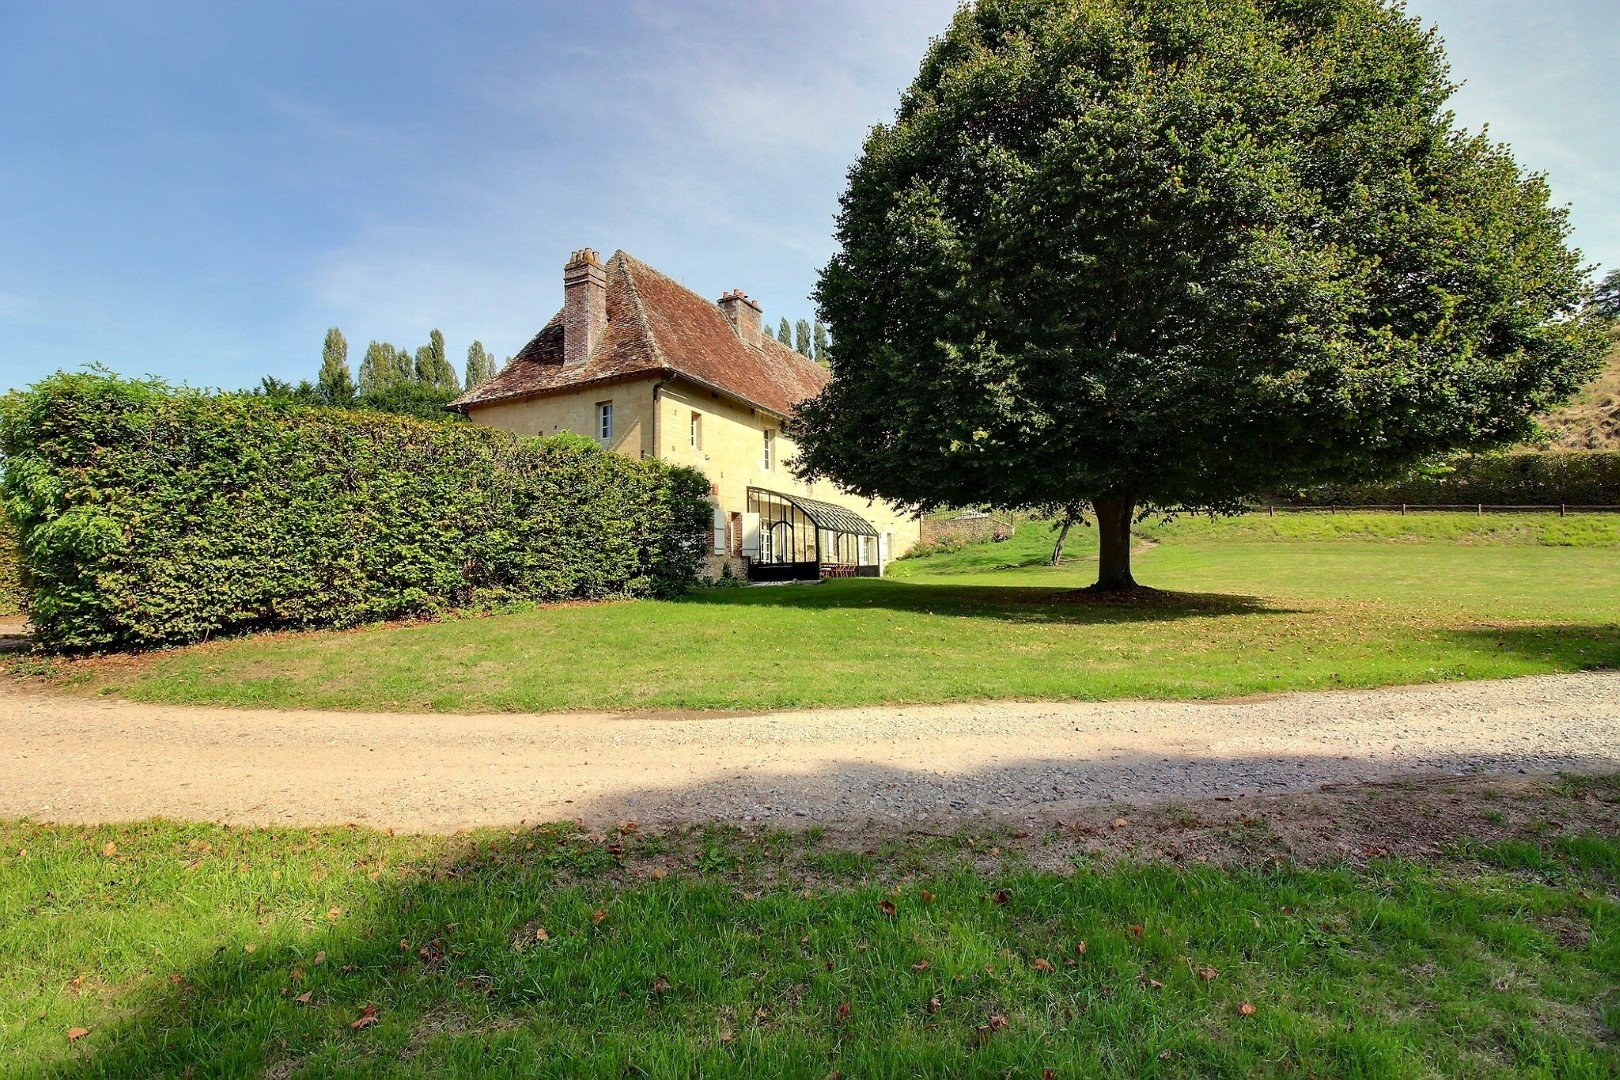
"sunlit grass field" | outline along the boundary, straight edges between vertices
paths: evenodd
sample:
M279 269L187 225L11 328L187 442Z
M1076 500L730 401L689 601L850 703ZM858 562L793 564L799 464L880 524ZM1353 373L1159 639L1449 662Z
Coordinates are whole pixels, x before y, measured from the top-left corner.
M1614 781L1580 781L1478 808L1498 820L1506 809L1526 822L1524 836L1450 842L1445 855L1303 865L1275 857L1241 820L1229 842L1261 847L1235 865L1096 860L1056 833L875 839L864 854L806 836L727 832L585 835L565 825L447 837L394 836L363 829L245 829L161 823L92 828L0 822L0 1074L7 1077L664 1076L1448 1076L1613 1077L1619 1069L1620 849L1613 836L1550 827L1586 801L1620 799Z
M372 710L511 711L626 709L745 709L1002 699L1209 698L1264 692L1491 678L1620 666L1620 516L1286 515L1142 524L1135 576L1168 594L1148 602L1108 605L1079 592L1094 576L1095 531L1074 529L1064 566L1045 567L1053 535L1044 523L1024 524L1010 541L899 561L885 580L845 580L818 585L705 590L684 599L538 608L424 624L251 637L134 658L23 666L63 686L151 701Z

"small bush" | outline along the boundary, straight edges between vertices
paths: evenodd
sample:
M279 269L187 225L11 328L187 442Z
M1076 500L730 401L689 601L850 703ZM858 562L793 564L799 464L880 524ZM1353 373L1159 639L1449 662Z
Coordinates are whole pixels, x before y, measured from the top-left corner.
M6 456L4 491L17 526L37 638L47 648L72 651L179 644L218 634L277 627L336 627L498 603L674 594L695 583L710 517L707 482L695 471L469 425L430 423L380 413L312 407L238 395L211 395L96 374L59 374L7 400L0 412L0 452Z
M1390 482L1326 486L1301 492L1286 501L1310 505L1426 504L1453 505L1571 505L1604 506L1620 505L1620 451L1550 451L1461 457L1443 466L1416 471L1408 477Z

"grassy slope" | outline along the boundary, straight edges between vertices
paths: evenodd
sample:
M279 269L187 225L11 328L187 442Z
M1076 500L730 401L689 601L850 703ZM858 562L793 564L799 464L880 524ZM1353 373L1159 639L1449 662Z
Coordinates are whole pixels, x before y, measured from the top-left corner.
M1535 824L1489 844L1455 839L1449 856L1308 867L1275 858L1236 821L1231 842L1255 853L1232 866L1090 861L1063 834L885 841L862 856L804 837L726 833L591 838L557 827L450 838L393 837L365 830L244 830L159 823L88 829L0 822L0 1073L8 1077L201 1075L810 1076L1338 1075L1614 1076L1619 1068L1620 843L1593 833L1552 828L1578 800L1620 800L1613 780L1574 784L1512 809Z
M1544 419L1544 425L1554 434L1554 445L1565 449L1620 449L1620 338L1609 351L1604 368L1594 381L1581 390L1572 401Z
M1138 579L1191 593L1143 608L1077 602L1071 591L1090 582L1094 532L1080 529L1071 548L1077 557L1059 570L1040 566L1051 542L1044 526L1027 524L1012 541L896 564L891 581L845 581L809 588L714 590L674 603L644 602L536 610L433 624L241 639L134 660L63 666L64 682L145 700L258 706L507 711L610 708L750 708L1006 698L1214 697L1263 691L1508 676L1620 665L1620 517L1479 519L1465 514L1400 518L1388 515L1192 521L1146 530L1160 543L1138 556Z

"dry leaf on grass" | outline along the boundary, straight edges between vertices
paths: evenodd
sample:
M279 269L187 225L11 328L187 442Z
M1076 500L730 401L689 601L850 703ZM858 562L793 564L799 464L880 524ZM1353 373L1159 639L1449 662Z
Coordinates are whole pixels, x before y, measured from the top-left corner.
M310 1004L313 995L313 991L305 991L303 994L297 995L294 999L297 1003L305 1005Z
M1032 962L1032 966L1036 971L1049 972L1054 971L1054 965L1048 960L1044 958L1037 958Z
M885 899L879 901L878 907L885 916L893 918L896 914L896 907L892 901Z
M379 1022L376 1006L367 1004L362 1010L359 1017L349 1025L354 1030L360 1030L375 1024Z
M1238 1011L1241 1016L1252 1016L1256 1012L1256 1008L1252 1003L1245 1001L1238 1006Z
M67 1032L67 1038L70 1042L74 1042L89 1034L89 1029L81 1027L72 1027Z

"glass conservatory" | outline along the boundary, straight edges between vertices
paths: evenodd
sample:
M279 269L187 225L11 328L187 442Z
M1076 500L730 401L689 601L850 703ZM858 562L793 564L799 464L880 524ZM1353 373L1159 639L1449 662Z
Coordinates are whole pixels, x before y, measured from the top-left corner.
M881 573L878 532L864 517L844 507L802 496L748 488L743 551L749 558L749 578L758 581L818 580L832 577L877 576Z

